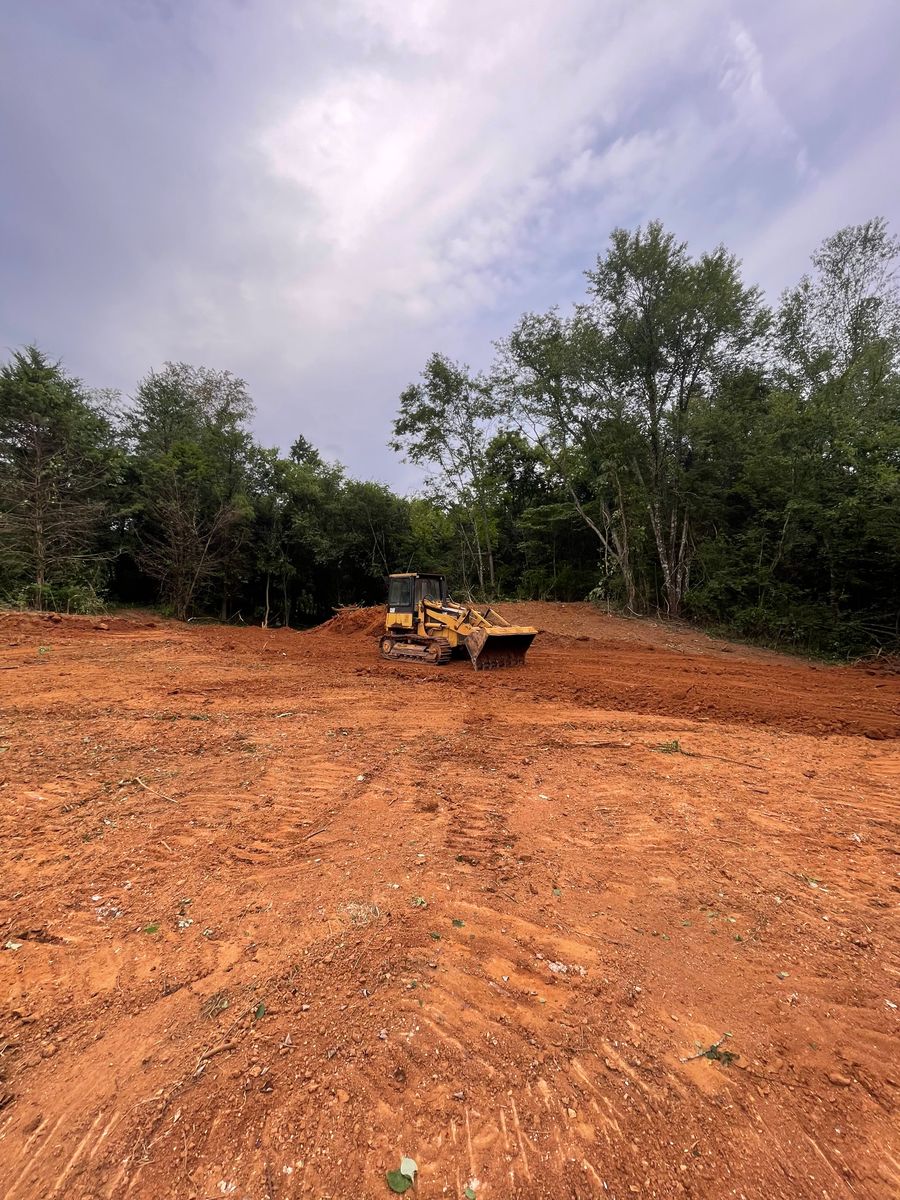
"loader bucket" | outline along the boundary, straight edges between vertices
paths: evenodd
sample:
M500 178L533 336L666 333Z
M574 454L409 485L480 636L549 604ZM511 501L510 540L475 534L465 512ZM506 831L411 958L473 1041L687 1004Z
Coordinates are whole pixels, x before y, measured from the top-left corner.
M476 628L466 638L465 644L474 668L480 670L522 666L528 649L537 633L536 629L509 626L488 629Z

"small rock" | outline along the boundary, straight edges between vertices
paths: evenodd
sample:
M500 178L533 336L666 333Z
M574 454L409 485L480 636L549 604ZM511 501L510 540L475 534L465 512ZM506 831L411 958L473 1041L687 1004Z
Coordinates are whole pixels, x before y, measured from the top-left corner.
M248 1072L250 1076L255 1078L261 1075L262 1071L262 1067L258 1064L256 1064L250 1068Z
M567 1108L567 1114L571 1119L575 1119L577 1115L577 1111L571 1108Z
M340 1088L336 1090L336 1097L340 1103L345 1104L349 1102L350 1098L350 1094L345 1090Z
M830 1072L828 1076L829 1081L835 1086L846 1087L852 1086L852 1079L844 1075L837 1072Z

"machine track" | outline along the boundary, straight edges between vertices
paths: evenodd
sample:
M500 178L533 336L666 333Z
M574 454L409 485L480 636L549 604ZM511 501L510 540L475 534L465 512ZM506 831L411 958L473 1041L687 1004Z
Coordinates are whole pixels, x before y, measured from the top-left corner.
M443 638L420 639L399 639L386 634L380 641L380 650L382 657L392 660L412 661L437 665L443 665L450 661L452 650L448 642Z

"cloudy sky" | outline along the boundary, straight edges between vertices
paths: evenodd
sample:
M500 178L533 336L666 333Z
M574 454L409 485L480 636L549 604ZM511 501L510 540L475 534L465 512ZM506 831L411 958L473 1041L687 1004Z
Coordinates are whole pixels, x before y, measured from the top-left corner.
M246 378L257 405L257 436L285 448L300 431L355 473L405 486L414 479L384 445L399 394L435 348L478 367L488 365L491 344L521 312L581 298L583 277L613 228L659 217L698 250L725 241L772 296L801 273L815 244L836 227L881 213L900 230L900 89L896 74L900 5L892 0L2 0L0 52L0 349L35 341L91 384L129 391L146 370L170 358L230 369Z

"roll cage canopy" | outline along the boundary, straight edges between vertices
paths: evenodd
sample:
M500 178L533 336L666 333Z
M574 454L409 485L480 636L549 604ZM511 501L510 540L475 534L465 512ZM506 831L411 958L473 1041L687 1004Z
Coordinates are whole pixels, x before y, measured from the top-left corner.
M437 601L442 604L446 602L447 592L445 576L437 574L399 573L388 576L388 607L393 610L413 611L417 610L422 601L426 599Z

